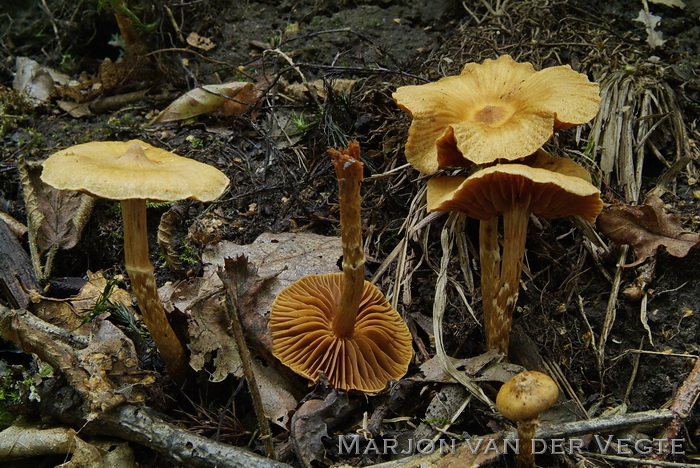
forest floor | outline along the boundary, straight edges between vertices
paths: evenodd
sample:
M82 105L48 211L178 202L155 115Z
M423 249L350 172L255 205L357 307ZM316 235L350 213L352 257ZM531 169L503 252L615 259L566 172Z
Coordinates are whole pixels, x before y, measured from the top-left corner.
M377 395L339 393L285 372L265 348L264 327L246 330L261 377L275 459L292 466L373 465L388 466L514 464L514 457L493 452L446 454L412 448L409 441L501 440L514 426L442 369L437 354L445 355L493 401L500 384L524 367L552 374L562 391L558 404L542 418L553 439L583 436L585 449L560 453L549 449L537 459L541 466L630 466L656 456L656 463L700 464L700 415L696 402L700 387L700 248L674 251L675 244L700 230L700 186L697 163L700 108L700 2L610 1L287 1L127 1L137 39L124 42L109 3L51 0L4 5L0 18L0 210L14 226L20 243L2 242L7 257L27 264L0 276L1 331L8 340L22 342L26 354L4 341L0 356L0 400L5 426L33 433L21 455L14 451L19 435L0 432L0 460L43 466L115 466L106 454L119 451L119 466L215 466L217 445L187 446L186 432L246 450L241 466L267 466L264 458L246 459L248 451L268 456L244 381L228 327L198 322L194 314L205 309L226 313L215 269L225 257L245 253L262 276L287 271L278 286L308 273L337 271L340 259L337 183L327 150L359 140L365 169L362 218L369 276L406 320L414 340L414 356L405 379ZM571 219L531 219L508 364L485 349L479 282L478 223L461 215L425 212L425 177L409 166L402 152L411 119L391 99L396 87L425 83L459 73L464 64L507 54L538 69L566 64L601 85L601 111L592 123L558 132L545 148L553 154L572 158L589 169L607 207L654 205L649 195L659 196L657 228L640 221L635 236L646 246L663 246L634 267L641 250L614 245L596 226ZM197 376L179 388L167 376L136 316L124 267L120 211L114 202L99 199L87 216L38 182L36 165L56 151L80 142L137 139L217 167L232 181L226 193L212 204L189 201L149 206L150 251L161 295L178 329L189 336ZM118 371L83 362L76 343L43 347L40 332L15 312L22 308L87 340L110 321L122 343L101 353L138 353L138 364ZM223 113L220 102L204 115L146 125L175 99L198 86L250 81L254 93L233 111ZM123 428L135 421L114 409L122 405L149 406L153 416L183 429L168 442ZM617 439L678 438L685 452L606 449L594 443L611 434ZM30 88L47 94L30 103L12 89L22 69ZM274 294L255 296L256 309L264 318ZM273 254L265 243L288 245ZM433 322L434 313L444 313L439 330ZM435 286L442 267L448 283ZM572 425L590 419L593 429ZM26 288L9 285L19 276Z

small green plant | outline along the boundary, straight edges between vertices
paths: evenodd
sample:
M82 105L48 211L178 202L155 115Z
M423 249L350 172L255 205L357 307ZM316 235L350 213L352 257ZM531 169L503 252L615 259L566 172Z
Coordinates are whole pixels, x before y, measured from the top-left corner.
M595 142L591 140L588 140L582 150L583 153L587 158L592 159L594 158L595 148Z
M312 122L308 122L305 120L304 113L302 112L298 114L293 112L291 116L291 120L298 132L304 132L306 131L317 123L316 121Z
M183 251L178 257L184 264L195 265L199 262L195 251L193 247L184 239L182 246Z
M117 284L117 280L113 279L107 279L105 286L103 290L98 297L95 304L92 309L86 314L82 318L80 325L75 328L76 329L80 328L83 325L91 321L95 318L105 313L114 311L117 307L110 299L111 296Z
M171 201L155 202L151 201L147 201L147 207L150 208L163 208L168 207L174 203Z
M189 141L193 148L202 148L204 143L202 139L198 137L192 136L188 136L186 141Z
M97 0L98 10L102 10L110 12L114 14L120 14L128 17L134 26L140 29L148 31L153 30L158 24L158 20L151 23L144 23L141 19L138 14L145 10L145 6L139 5L139 2L130 2L133 4L128 6L128 0Z
M148 330L138 321L133 313L126 307L122 304L117 304L115 308L111 310L111 315L116 323L123 326L139 335L143 340L150 336Z

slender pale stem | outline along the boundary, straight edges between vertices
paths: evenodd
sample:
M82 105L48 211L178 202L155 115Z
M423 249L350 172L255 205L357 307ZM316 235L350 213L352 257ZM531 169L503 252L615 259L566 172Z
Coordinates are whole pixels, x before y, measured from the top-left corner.
M518 422L517 428L518 436L518 453L516 457L516 464L518 468L535 468L534 457L532 442L535 435L538 418L526 420Z
M125 264L144 322L152 337L165 363L168 372L173 380L180 382L185 378L188 368L187 360L184 348L175 333L168 320L157 291L153 266L150 262L146 224L146 201L142 199L122 200L121 206L124 228Z
M497 248L497 224L492 227L482 225L481 232L484 236L479 243L486 241L487 247L481 250L482 255L486 254L486 263L482 258L482 296L484 296L484 306L487 349L495 349L502 353L507 355L513 313L517 300L524 255L527 230L530 212L529 207L529 195L522 199L514 202L512 208L503 213L504 226L503 231L503 251L500 267L500 273L493 289L490 284L493 274L490 269L495 264L498 269L497 261L492 259ZM493 296L494 304L489 300ZM488 268L485 273L484 267Z
M333 322L333 329L336 336L342 338L347 338L352 336L364 286L365 268L365 258L362 240L361 215L361 200L360 187L363 176L363 165L359 159L359 144L353 140L345 151L330 150L339 185L341 236L343 255L343 270L344 278L341 296L339 313L335 315Z

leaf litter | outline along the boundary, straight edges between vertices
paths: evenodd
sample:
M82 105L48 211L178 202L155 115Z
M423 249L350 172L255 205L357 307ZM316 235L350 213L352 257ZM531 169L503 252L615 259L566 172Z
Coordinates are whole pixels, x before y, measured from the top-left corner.
M642 205L632 205L622 204L612 205L604 208L596 223L601 232L618 245L630 245L636 257L635 261L623 266L630 267L637 266L656 254L658 249L663 246L670 255L681 258L687 256L691 249L700 246L700 233L689 232L682 227L681 220L678 215L664 212L664 204L660 197L650 194Z
M455 34L456 41L446 41L443 47L431 54L425 62L426 76L439 70L442 74L449 74L449 68L461 66L464 62L462 55L472 56L470 61L486 51L490 54L495 50L504 49L511 51L512 44L518 44L517 49L525 58L534 58L533 62L568 62L571 56L574 62L581 60L580 66L596 76L604 69L606 73L599 75L604 78L610 75L606 69L610 63L624 63L630 62L639 65L638 56L635 50L637 42L627 39L616 42L616 37L592 37L588 37L587 23L578 21L581 17L569 16L565 18L557 17L555 23L565 30L560 34L569 43L565 48L557 44L557 33L553 27L538 27L536 32L529 31L527 24L513 24L513 18L534 17L537 24L546 24L539 15L554 14L561 11L557 5L548 8L531 10L536 2L521 2L517 4L500 1L493 12L472 6L467 12L472 17L463 22L470 27L460 28L459 34ZM626 101L616 104L613 112L605 112L608 116L612 115L611 120L605 124L613 124L612 133L608 137L610 142L615 144L605 145L604 151L611 160L606 160L603 174L599 173L607 190L626 190L625 197L628 203L635 203L639 195L645 187L645 181L643 177L644 167L640 163L650 155L655 156L666 168L686 152L684 147L691 138L680 138L676 109L663 106L669 95L658 95L654 86L646 86L645 82L639 78L661 72L652 66L650 71L645 62L644 67L637 67L637 73L630 73L627 69L619 70L618 80L622 77L639 82L631 88L637 93ZM446 343L448 347L456 342L455 349L461 355L474 355L470 352L479 345L472 344L469 340L460 341L460 337L468 337L471 325L469 318L472 312L469 303L478 303L478 298L470 288L459 289L457 284L461 282L460 276L464 276L464 272L470 273L475 260L467 257L470 240L462 227L455 229L457 239L454 243L465 247L459 254L459 262L453 261L445 268L448 286L443 291L449 308L445 316L446 326L440 333L446 332ZM424 285L420 275L433 274L437 269L429 253L435 252L435 236L431 234L430 227L423 226L418 230L414 224L405 231L413 233L410 240L400 241L406 250L401 257L400 273L409 277L388 286L394 289L393 296L397 302L399 297L404 298L402 302L409 314L427 316L419 307L424 307L425 299L430 296L431 288ZM207 369L207 372L217 372L220 366L223 370L215 377L219 379L235 367L228 362L228 358L218 363L214 358L219 352L214 343L216 336L227 337L230 341L230 335L221 323L216 323L215 333L202 341L205 345L198 351L202 367ZM591 357L574 345L573 350L580 352L582 363L566 361L564 355L559 355L562 349L568 349L573 345L566 340L575 332L568 330L572 332L553 337L544 342L537 336L537 341L541 348L553 353L555 358L564 358L562 366L567 375L561 378L575 378L579 374L578 365L587 366L586 358ZM537 302L535 298L539 299L543 307L551 305L550 300L555 290L542 285L543 281L548 283L556 275L549 276L549 269L544 275L525 278L523 282L533 296L531 302ZM212 283L202 289L200 284L194 284L191 290L184 289L177 299L181 303L175 308L185 310L191 302L186 295L193 294L204 301L210 287L212 292L217 288L210 277ZM388 128L383 126L381 130L367 137L375 140L388 155L397 155L396 147L391 138L395 137L396 131L383 132ZM600 398L591 404L607 404L606 397L611 398L618 396L610 387L611 376L601 374ZM596 333L599 325L597 317L590 314L597 312L597 301L584 294L585 300L581 300L581 313L590 315ZM582 370L585 380L572 382L572 386L582 391L588 391L599 383L590 381L595 372L587 368ZM541 322L536 327L528 323L527 327L539 329L546 326L553 326L552 322L572 319L566 325L576 326L575 317L557 315L553 320L547 319L529 322L534 323ZM372 230L377 229L378 235L367 243L371 246L378 245L392 235L390 230L384 231L380 224L376 229L373 222ZM484 461L464 453L460 460L451 460L453 464L449 465L447 458L441 466L464 466L460 463L477 463ZM399 184L411 179L411 175L402 174L399 178L392 180L390 185L396 184L382 194L388 193L388 198L395 197L398 192L394 191ZM432 341L435 337L431 336L429 327L424 327L419 338L427 344L425 355L432 351ZM628 135L631 129L634 136L634 141L615 146L620 141L615 139L613 133L620 135ZM530 315L541 318L536 306L527 305L522 311L524 318ZM669 143L658 137L665 134L678 138L676 148L668 151ZM403 408L401 414L415 416L423 409L423 404L418 407ZM422 397L441 395L440 391L425 384ZM529 261L542 261L543 253L533 250L529 257ZM257 323L258 330L262 330L264 313L258 313L252 323ZM445 379L445 372L436 370L442 368L433 364L433 370L437 379ZM293 152L303 153L296 143L308 143L308 139L294 140ZM324 459L324 454L320 453L307 456L307 460ZM500 421L490 420L486 423L489 427L502 426ZM279 266L275 271L259 273L264 276L279 274ZM585 271L577 272L585 281L591 278ZM318 450L325 450L323 446L310 442L309 448L314 447ZM345 425L350 428L358 426L357 420L355 419ZM202 333L208 324L202 322L197 330ZM450 360L463 372L462 362ZM548 41L554 45L547 45L546 52L542 52L542 44ZM477 418L484 412L478 410L471 413ZM624 163L620 163L619 152L624 153ZM611 293L613 301L617 299L617 294L614 289ZM579 157L591 156L583 149ZM256 305L250 309L264 310L265 306L260 307ZM205 274L211 276L213 271L210 266ZM314 170L313 160L308 167L310 172ZM416 218L423 219L422 213L417 211ZM575 232L571 238L581 240ZM595 406L590 407L591 414L595 414ZM673 105L679 105L671 94ZM414 200L416 206L420 207L420 200ZM609 47L593 46L606 43ZM402 297L400 293L402 287L406 289ZM265 261L263 252L263 260L259 260L264 267ZM603 393L604 382L609 384ZM215 303L211 303L211 307L221 307ZM551 240L549 236L545 236L543 230L543 238ZM590 164L595 164L594 154ZM571 290L578 294L578 287ZM564 310L568 299L564 298ZM631 388L634 382L632 378L629 384ZM645 94L640 91L652 89ZM616 50L608 55L607 50ZM227 127L234 127L227 121ZM615 379L619 380L617 369ZM390 262L382 268L390 267ZM323 437L317 432L315 437ZM621 120L624 125L617 125ZM213 261L211 256L206 261ZM227 355L229 350L221 353ZM329 432L330 438L335 434ZM565 10L570 13L576 10ZM680 125L684 125L681 117ZM379 281L387 281L380 277ZM645 367L642 362L641 371ZM326 260L332 260L332 255ZM551 270L557 267L547 267ZM629 346L626 340L624 346ZM475 30L481 34L474 34ZM622 83L622 87L629 86ZM561 225L554 225L555 229ZM564 244L568 240L564 237ZM382 81L387 77L382 76ZM657 103L662 103L656 108ZM631 161L631 166L626 162ZM498 34L492 32L498 30ZM497 377L495 381L503 377ZM269 303L266 298L265 303Z

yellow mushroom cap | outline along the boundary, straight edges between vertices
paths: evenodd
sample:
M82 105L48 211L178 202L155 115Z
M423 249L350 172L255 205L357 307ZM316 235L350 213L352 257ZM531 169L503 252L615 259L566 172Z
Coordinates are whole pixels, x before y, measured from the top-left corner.
M395 102L413 118L405 148L406 158L413 167L427 175L447 166L468 166L472 164L487 164L500 160L514 161L533 153L553 135L554 130L584 123L596 116L600 103L598 84L589 81L586 76L573 70L567 65L547 68L537 72L530 63L517 63L507 54L495 60L486 59L482 64L467 63L460 75L446 77L432 83L400 87L392 94Z
M503 415L510 420L518 422L536 418L544 411L556 403L559 391L556 382L549 376L543 373L535 371L525 371L516 375L504 383L497 395L496 406Z
M483 220L489 219L509 210L518 200L529 199L529 208L532 213L545 218L556 218L574 215L580 216L589 221L594 221L602 208L599 190L591 184L589 175L582 167L569 159L553 157L540 150L527 165L514 163L496 165L478 171L468 177L456 177L446 176L433 178L427 182L427 211L461 211L471 217Z
M333 386L338 389L371 392L383 390L390 380L396 380L405 375L412 356L412 337L406 325L396 310L392 308L382 293L370 283L365 281L363 293L352 337L342 339L334 336L332 325L334 316L339 310L343 279L343 273L305 276L282 291L273 303L270 316L270 328L272 340L272 352L281 362L297 373L314 381L322 371Z
M72 146L51 155L43 164L42 181L60 190L74 190L84 192L97 197L115 200L136 199L147 199L161 201L170 201L188 199L203 201L211 201L220 196L228 186L229 180L223 173L214 167L170 152L150 145L140 140L133 140L125 142L109 141L93 142Z

